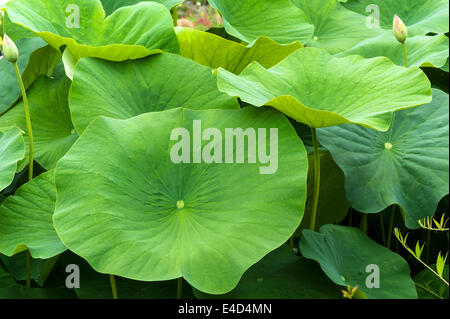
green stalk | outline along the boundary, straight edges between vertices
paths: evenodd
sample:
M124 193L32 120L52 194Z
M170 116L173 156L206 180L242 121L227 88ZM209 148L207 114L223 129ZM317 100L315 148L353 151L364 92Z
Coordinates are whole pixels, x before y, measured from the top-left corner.
M406 68L408 68L408 65L407 52L405 43L402 43L403 52L404 58L404 63Z
M387 248L391 249L391 242L393 230L393 227L395 215L396 209L396 204L392 205L392 210L390 218L388 231L387 244Z
M112 291L113 299L118 299L117 286L116 288L115 276L111 274L110 275L110 282Z
M367 234L368 226L368 215L367 213L363 213L361 218L361 222L360 227L361 231L365 234Z
M289 247L292 252L294 248L294 236L293 234L289 240Z
M171 11L172 15L173 22L174 26L177 26L178 25L177 20L178 22L178 13L177 6L173 7Z
M309 229L314 231L315 229L316 218L318 205L319 196L320 188L320 158L319 147L316 130L315 128L311 128L313 145L314 149L314 181L313 200L311 216L310 222Z
M386 236L385 229L384 218L382 214L379 214L380 220L381 231L382 241L383 245L386 246Z
M183 283L183 279L181 276L179 279L178 277L177 286L177 299L181 299L182 297Z
M34 146L33 141L33 135L28 101L26 92L22 77L18 65L16 61L13 64L19 84L23 100L27 127L29 142L29 166L28 179L30 182L33 178L33 150ZM31 283L30 279L31 275L31 266L30 268L31 260L31 255L28 249L26 259L27 259L26 266L26 287L30 289Z

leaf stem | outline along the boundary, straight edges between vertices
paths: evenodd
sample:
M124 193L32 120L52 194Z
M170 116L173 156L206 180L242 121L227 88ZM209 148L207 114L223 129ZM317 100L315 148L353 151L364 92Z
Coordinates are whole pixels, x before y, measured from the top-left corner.
M178 10L176 5L175 7L173 7L171 11L172 15L173 22L174 26L177 26L178 24Z
M403 41L402 45L404 60L405 67L408 68L408 65L407 52L405 43Z
M34 148L33 141L33 135L31 123L31 119L30 114L28 101L25 88L19 68L17 62L13 63L16 74L19 84L21 91L24 104L25 114L28 134L29 142L29 180L30 182L33 178L33 146Z
M386 245L386 234L385 229L384 218L382 214L379 214L380 220L381 234L382 238L382 242L385 247Z
M181 299L182 297L183 283L183 279L181 276L179 279L178 277L177 286L177 299Z
M117 286L116 288L115 276L111 274L109 275L110 277L110 281L111 287L113 298L114 299L118 299Z
M368 215L367 213L363 213L361 219L361 221L360 228L363 233L367 235L368 225Z
M390 250L391 246L392 237L394 221L396 209L396 205L395 204L392 206L392 210L391 214L388 228L387 243L387 248L389 248Z
M315 128L311 128L312 135L312 139L314 150L314 181L313 200L311 216L310 222L309 229L314 231L315 229L316 218L318 205L319 196L320 188L320 158L319 147L316 130Z
M26 253L26 287L29 288L31 287L31 255L29 250L27 250Z

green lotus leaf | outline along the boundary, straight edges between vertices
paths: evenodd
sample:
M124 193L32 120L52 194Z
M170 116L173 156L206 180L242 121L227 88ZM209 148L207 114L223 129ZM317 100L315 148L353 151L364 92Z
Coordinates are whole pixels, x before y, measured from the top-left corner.
M344 6L349 9L364 15L368 15L366 8L370 5L374 4L379 7L380 23L381 28L392 30L393 18L395 14L401 18L407 26L409 35L425 35L429 33L447 33L449 30L449 0L422 0L418 1L404 0L356 0L347 2Z
M436 35L434 36L417 36L409 38L405 43L407 51L408 63L409 66L442 68L448 60L449 54L449 40L447 36L443 35ZM400 43L396 40L394 36L387 36L383 35L379 37L368 39L359 43L359 44L347 51L336 56L350 55L353 54L360 55L366 58L371 58L379 56L383 56L387 57L397 65L404 66L404 57L402 48Z
M322 225L329 224L339 224L346 216L350 207L346 199L344 184L345 179L343 173L333 160L330 153L326 151L320 151L320 158L321 175L320 182L320 195L319 199L315 226L317 231ZM308 185L307 198L304 216L300 226L296 233L296 237L300 237L302 230L309 228L313 199L314 177L314 163L313 154L308 154L309 165L308 176Z
M45 168L50 169L55 167L58 160L66 153L78 136L73 127L70 115L67 99L70 85L70 81L66 78L58 79L52 79L42 76L30 87L27 94L28 96L34 140L34 154L35 160ZM0 118L0 128L15 125L27 132L24 108L23 102L21 101ZM26 146L28 144L28 138L26 134L25 139ZM28 145L26 148L28 155Z
M300 245L301 253L307 258L316 260L327 275L334 283L344 286L358 287L369 299L416 299L417 295L414 283L410 276L409 264L400 256L373 241L358 229L344 226L332 225L325 225L320 228L320 233L309 230L304 230Z
M101 0L104 9L107 15L109 15L121 7L134 5L145 0ZM168 9L170 9L182 3L184 1L182 0L151 0L152 2L156 2L161 4L163 5Z
M25 154L25 148L23 136L23 132L17 128L12 128L8 129L0 129L0 191L4 189L11 184L14 178L16 171L18 162L24 158Z
M354 46L360 42L366 39L377 36L382 33L382 30L367 27L366 17L351 11L345 8L334 0L292 0L293 4L300 8L308 18L308 22L314 25L314 36L304 43L309 46L320 47L325 49L330 53L334 54L348 49Z
M448 73L449 71L449 59L447 59L446 64L445 62L444 66L441 67L441 71L442 70Z
M292 4L291 0L261 0L257 1L251 0L230 1L226 0L208 0L209 4L220 11L223 18L226 31L233 36L238 38L248 43L252 42L260 36L265 36L270 38L279 43L288 44L297 41L304 41L311 38L315 27L308 23L307 18L301 10Z
M34 33L19 25L12 23L4 9L5 3L1 3L1 0L0 3L0 11L2 11L4 16L3 21L3 27L1 21L1 17L0 20L0 27L4 28L0 30L4 32L15 42L21 39L26 38L33 38L37 36Z
M8 109L18 98L20 94L20 89L16 74L13 65L4 58L2 57L0 60L0 115ZM20 53L18 61L18 66L21 73L24 71L30 60L31 54L36 50L45 46L45 42L39 38L28 39L24 39L18 40L16 44Z
M0 253L7 256L11 256L28 249L34 258L46 259L58 255L66 249L59 239L54 229L52 222L52 216L54 211L56 191L54 180L54 169L41 175L20 187L14 195L7 198L0 207Z
M204 32L188 28L183 28L177 27L176 32L179 42L182 55L199 63L215 69L221 67L238 75L250 62L256 61L267 68L272 67L296 50L303 47L301 43L297 42L287 45L281 45L266 37L259 37L251 44L247 46L230 40L225 39L212 33Z
M100 0L85 1L81 0L36 0L31 2L27 0L16 0L7 4L6 8L10 19L15 23L22 25L35 33L56 49L66 46L77 60L86 57L96 57L114 61L118 61L141 58L160 51L178 52L179 49L170 13L163 5L153 2L143 2L133 6L119 9L106 19Z
M209 109L213 108L234 109L239 108L237 100L218 90L216 76L212 74L211 69L181 56L165 53L151 56L145 59L117 63L94 59L83 59L77 65L69 96L71 113L76 131L81 134L88 125L98 116L106 116L119 119L125 119L148 112L160 111L172 108L181 107L195 109Z
M76 299L76 295L73 291L66 288L28 288L16 284L16 285L10 287L4 288L0 288L0 299Z
M449 299L449 287L444 282L428 269L426 269L415 275L414 279L416 286L419 299ZM445 265L443 274L443 278L448 281L449 279L449 265ZM434 264L431 268L436 269Z
M96 272L85 260L67 250L59 259L58 264L65 270L67 266L73 264L79 266L81 278L80 288L74 288L79 299L112 299L112 294L110 276ZM177 287L178 281L174 280L158 282L150 282L136 281L116 276L115 280L119 299L173 299L177 298ZM195 299L191 288L188 284L184 284L182 288L182 299ZM65 285L62 280L60 285Z
M341 288L329 280L314 261L296 256L291 252L287 246L283 246L270 253L259 262L248 270L243 276L237 287L228 294L216 296L206 294L194 289L194 292L197 298L241 299L337 299L342 297Z
M148 113L126 120L122 120L100 117L88 127L64 158L59 161L56 174L57 194L57 206L53 217L56 230L62 241L69 249L85 259L96 271L142 281L161 281L184 277L191 285L204 292L214 294L227 293L235 287L244 272L268 253L286 242L300 223L303 214L306 190L307 161L305 149L288 120L279 112L248 107L242 110L201 110L178 109ZM241 155L237 155L235 164L226 164L219 153L226 154L229 162L232 154L243 152L244 145L240 142L229 144L224 152L220 152L227 131L230 142L230 131L225 128L258 128L259 152L270 149L263 137L268 138L270 129L272 150L278 146L278 169L274 169L275 159L270 163L259 155L260 161L250 165L253 151L245 152L243 164ZM198 162L198 155L215 154L211 162L206 156L204 162L188 164L186 151L176 152L181 142L170 141L181 129L186 134L195 133L192 161ZM213 127L214 137L201 151L198 139L201 127L205 129ZM182 163L174 165L180 155L185 157ZM276 144L276 128L279 136Z
M415 108L397 112L391 127L387 132L379 132L353 125L346 125L318 130L318 136L321 142L331 153L338 166L343 170L346 179L345 183L347 198L351 206L359 211L367 213L376 213L393 204L398 204L404 209L406 216L406 224L408 228L419 228L418 220L429 216L433 216L439 202L449 191L449 183L448 179L449 169L449 98L447 94L433 88L433 101L429 104Z
M17 284L16 283L13 277L0 265L0 289L8 288L13 286Z
M42 287L50 274L55 264L58 259L59 255L58 255L49 259L40 259L30 258L30 279L35 281L38 285ZM18 281L26 281L26 266L27 252L23 252L9 257L4 255L0 254L0 258L3 263L11 275Z
M218 69L218 88L232 96L238 96L245 102L258 106L266 105L274 107L295 120L315 128L326 127L348 123L353 123L384 131L388 129L394 111L431 102L431 89L429 80L421 70L415 67L407 69L395 65L386 58L365 59L359 56L351 56L340 58L329 55L325 50L314 48L306 48L298 50L270 69L266 69L256 62L252 63L238 76L223 69Z

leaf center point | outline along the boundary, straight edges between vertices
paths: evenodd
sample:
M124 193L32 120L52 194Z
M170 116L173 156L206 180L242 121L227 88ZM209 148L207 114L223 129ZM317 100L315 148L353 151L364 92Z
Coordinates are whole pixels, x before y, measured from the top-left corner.
M182 200L178 200L180 201L177 201L176 205L178 209L183 209L185 205L184 201Z
M388 150L392 149L393 145L391 143L387 142L385 144L385 148Z

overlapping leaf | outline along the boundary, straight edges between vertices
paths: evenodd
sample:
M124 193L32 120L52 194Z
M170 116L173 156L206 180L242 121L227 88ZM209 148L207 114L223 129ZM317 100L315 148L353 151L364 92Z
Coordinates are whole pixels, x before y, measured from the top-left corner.
M41 76L32 86L28 91L28 96L34 140L35 158L37 162L47 169L54 168L57 162L67 151L76 139L77 135L73 127L68 106L68 95L70 82L67 78L53 79L43 76ZM23 103L21 100L15 107L0 117L0 128L2 128L14 125L27 132L27 128ZM25 135L25 143L28 144L28 137Z
M305 48L296 51L278 64L267 70L256 62L252 63L238 76L223 69L218 70L218 86L220 90L234 96L239 96L243 101L256 106L268 105L274 107L296 120L312 127L325 127L349 123L353 123L380 130L388 130L393 111L428 103L431 99L430 82L420 69L395 66L392 62L385 58L364 59L358 55L339 58L330 55L320 48Z
M25 154L25 148L23 136L23 132L17 128L5 128L0 130L0 191L10 185L14 178L16 171L18 162L24 158Z
M245 271L269 252L288 240L300 223L303 213L306 191L307 158L305 148L284 116L274 110L258 110L250 107L243 110L198 110L178 109L148 113L126 120L99 118L88 127L68 153L58 164L56 171L57 205L54 216L54 224L60 238L68 248L84 258L98 271L137 280L152 281L170 280L183 276L191 285L204 292L216 294L226 293L234 288ZM193 135L193 120L200 120L202 128L217 128L208 146L215 145L214 156L230 154L243 149L234 142L231 151L219 152L219 146L224 144L225 128L254 128L267 129L266 139L269 140L269 128L278 128L278 143L274 140L271 146L277 145L279 154L277 170L273 161L262 164L261 158L254 164L226 164L224 159L194 164L173 162L173 147L181 142L170 141L172 130L184 128ZM264 135L260 135L259 152L270 149L269 143L264 140ZM193 161L201 149L194 145L190 156ZM245 154L245 163L250 155Z
M397 112L391 128L386 132L380 132L353 125L347 125L319 130L318 135L321 142L331 153L338 166L343 170L346 177L346 190L347 198L352 207L362 212L371 213L376 213L395 203L401 205L406 214L406 225L410 228L418 228L418 220L428 216L433 216L438 203L449 191L449 183L448 179L449 169L449 100L448 95L438 90L433 89L433 101L429 104L415 108Z
M303 41L311 38L313 33L314 27L309 23L304 13L289 0L258 0L260 1L248 0L233 1L225 0L209 0L210 5L219 10L223 18L226 31L230 34L248 43L252 42L260 36L265 36L270 38L279 43L288 44L297 41Z
M320 263L322 269L332 281L339 285L357 287L369 298L380 299L392 298L409 299L416 299L417 295L414 283L411 279L409 265L403 258L384 247L377 244L359 230L354 228L334 225L321 226L320 233L304 230L300 245L301 252L307 258L313 259Z
M66 46L77 60L84 57L97 57L114 61L118 61L141 58L160 51L178 52L179 49L170 13L163 5L153 2L145 2L129 7L119 9L110 16L105 18L105 13L99 0L86 1L78 0L36 0L31 2L26 0L16 0L7 4L6 7L10 20L21 25L34 32L56 49Z
M271 67L279 62L296 50L303 47L301 43L297 42L287 45L281 45L266 37L259 37L251 44L247 46L237 42L225 39L212 33L204 32L188 28L175 28L179 42L182 55L199 63L215 69L221 67L238 75L250 62L256 61L267 68Z
M116 63L94 59L83 59L78 63L70 93L70 108L76 130L81 134L88 125L98 116L106 116L119 119L125 119L148 112L154 112L172 108L180 107L196 109L209 109L213 108L234 109L239 107L236 99L218 91L216 83L216 76L212 74L211 69L185 58L172 54L165 53L152 56L141 60Z
M104 9L107 15L109 15L121 7L134 5L140 2L145 1L147 0L101 0ZM148 1L149 2L155 2L159 3L163 5L168 9L170 9L182 3L184 1L182 0L149 0Z
M47 259L55 256L62 252L66 249L59 239L53 227L52 218L55 206L55 202L56 190L54 182L54 171L52 170L41 175L19 188L15 195L7 198L0 207L0 253L11 256L27 249L34 258Z
M399 16L404 22L408 28L408 35L425 35L429 33L447 33L449 30L449 0L422 0L418 1L404 0L356 0L349 1L343 5L349 9L364 15L368 15L366 8L370 5L377 5L380 17L380 26L385 29L392 29L392 22L395 14Z
M194 292L198 298L242 299L291 299L336 299L342 297L341 288L333 283L325 276L316 263L305 258L301 258L294 255L287 246L283 246L270 253L246 272L236 288L228 294L216 296L206 294L194 289Z

